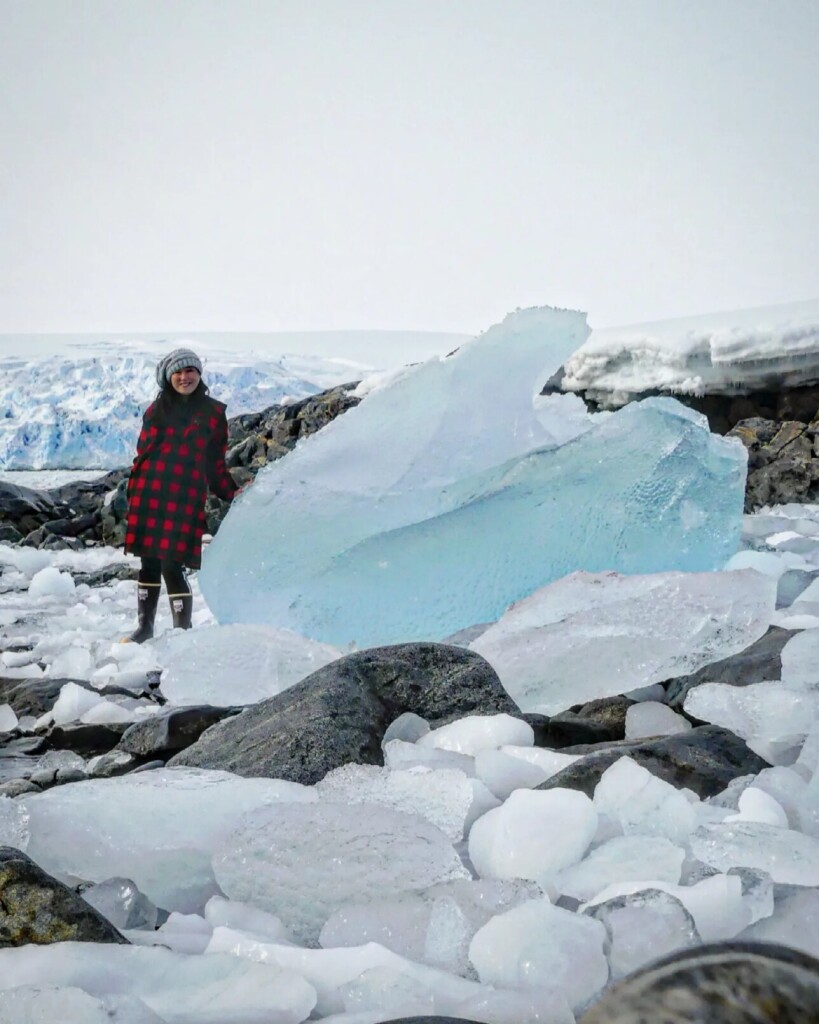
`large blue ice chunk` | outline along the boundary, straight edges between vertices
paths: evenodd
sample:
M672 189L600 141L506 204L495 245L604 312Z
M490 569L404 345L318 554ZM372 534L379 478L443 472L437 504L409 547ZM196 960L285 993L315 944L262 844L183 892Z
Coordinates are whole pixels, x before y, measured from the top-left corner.
M741 443L711 436L704 418L671 399L651 399L610 415L589 417L572 396L535 400L535 392L588 334L584 315L567 311L527 310L511 316L452 355L411 369L260 473L255 484L234 506L207 553L201 579L202 591L219 621L267 623L338 645L354 643L361 647L417 639L437 640L471 624L497 619L509 604L575 569L644 573L674 569L701 571L720 567L738 548L747 457Z

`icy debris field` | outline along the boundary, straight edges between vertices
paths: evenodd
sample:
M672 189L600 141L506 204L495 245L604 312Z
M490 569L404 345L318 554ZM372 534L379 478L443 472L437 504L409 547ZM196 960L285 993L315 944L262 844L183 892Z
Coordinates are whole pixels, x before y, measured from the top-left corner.
M471 716L436 729L406 715L384 738L384 767L345 764L313 787L192 768L160 768L114 778L94 778L95 763L67 751L44 754L43 765L90 778L0 802L0 842L23 848L41 867L70 884L89 883L85 898L123 931L132 946L65 943L0 950L0 1019L11 1023L80 1020L94 1024L299 1024L308 1018L342 1024L372 1024L402 1015L453 1015L494 1024L573 1024L610 982L667 952L721 939L767 939L819 953L819 506L783 506L743 518L741 551L714 573L577 574L547 586L505 611L470 643L493 663L508 691L524 704L554 713L586 700L634 690L625 726L630 738L682 735L694 720L722 725L747 741L769 766L707 799L663 781L625 755L614 761L590 792L537 788L579 756L536 747L531 725L511 715ZM67 677L54 710L35 721L0 706L0 731L28 736L58 723L138 721L160 710L145 692L146 678L158 679L171 705L252 703L280 691L346 652L268 626L216 626L195 588L194 633L172 632L163 600L155 640L139 648L114 642L131 627L136 583L117 582L91 589L71 577L123 559L117 552L55 553L0 546L0 629L4 676L25 681ZM783 648L781 673L745 687L709 682L688 690L682 709L669 707L662 684L748 647L773 624L794 631Z
M366 647L421 639L438 640L477 623L496 620L511 603L576 569L641 573L663 570L708 571L721 567L739 543L747 457L741 442L710 434L705 419L672 399L648 399L613 414L589 415L576 395L539 396L540 388L588 335L584 313L538 308L518 311L448 356L411 367L368 395L366 400L296 447L288 457L262 468L251 488L232 507L203 560L202 590L219 623L255 622L292 630L336 646ZM276 538L261 552L251 536Z

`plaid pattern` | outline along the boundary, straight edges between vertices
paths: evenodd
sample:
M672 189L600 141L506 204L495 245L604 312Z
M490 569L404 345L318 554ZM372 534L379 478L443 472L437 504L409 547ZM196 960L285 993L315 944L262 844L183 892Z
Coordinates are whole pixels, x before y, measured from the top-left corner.
M204 407L199 407L188 423L155 425L155 403L145 413L128 486L128 511L124 551L140 556L149 556L179 562L191 568L199 568L201 561L201 544L205 526L205 505L208 489L224 500L232 500L237 488L226 467L227 423L224 404L208 397Z

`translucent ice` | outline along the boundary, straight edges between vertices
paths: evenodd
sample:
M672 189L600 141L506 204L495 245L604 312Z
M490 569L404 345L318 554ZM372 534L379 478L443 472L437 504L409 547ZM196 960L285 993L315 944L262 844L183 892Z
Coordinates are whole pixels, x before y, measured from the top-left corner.
M420 737L417 742L420 746L437 748L474 756L483 749L495 749L506 744L531 747L534 743L534 734L531 725L521 719L505 714L496 715L476 715L468 716L433 730Z
M406 770L391 770L374 766L349 764L329 772L316 786L320 798L332 802L358 804L377 804L424 818L437 827L453 842L458 842L475 819L499 803L479 780L468 778L462 771L419 767Z
M239 930L253 934L268 941L279 942L291 942L291 936L281 921L273 915L247 904L226 899L219 895L211 897L205 907L203 915L212 928L225 927Z
M15 801L27 814L30 837L26 851L41 867L59 877L101 882L116 876L132 879L151 900L167 910L199 911L216 889L210 856L221 841L232 834L245 812L283 801L316 800L314 790L283 780L241 778L226 772L183 768L171 768L65 785Z
M474 776L475 772L474 758L456 752L420 746L414 742L410 743L400 739L391 739L383 744L384 763L386 767L397 770L424 767L432 769L443 769L458 770L469 776Z
M469 854L475 870L482 878L527 878L545 885L560 871L580 860L591 842L597 830L598 818L591 801L585 794L570 790L531 791L520 789L514 791L502 806L488 812L473 825L469 838Z
M691 731L692 725L688 720L674 711L665 704L654 701L645 701L631 706L626 710L625 729L625 739L638 739L663 735L673 735Z
M64 573L52 566L48 566L35 573L29 585L28 591L29 597L36 598L68 599L74 594L75 590L74 580L70 573Z
M819 629L814 628L798 633L789 640L782 649L781 658L782 669L781 676L782 682L792 687L810 687L819 690Z
M815 889L806 889L789 893L777 900L773 914L756 922L742 934L742 938L753 941L778 943L802 950L815 957L819 957L819 892Z
M109 996L104 1000L95 998L78 988L33 985L17 987L4 992L0 1004L0 1024L81 1024L167 1024L164 1020L147 1007L143 1001L131 996Z
M212 706L229 706L255 703L283 691L313 672L341 656L340 651L285 630L262 626L232 625L198 629L194 632L176 632L163 636L154 646L156 655L163 666L160 689L170 703L178 705L208 704Z
M766 681L738 687L720 683L705 683L690 690L685 699L684 706L686 712L697 718L729 729L747 742L748 746L771 764L789 764L794 761L809 729L819 710L819 692L787 687L783 683Z
M477 932L470 945L470 957L483 983L512 989L549 984L562 992L573 1009L583 1007L608 982L609 970L603 951L606 934L604 926L590 918L552 906L548 900L536 900L521 905L493 918Z
M0 706L0 733L6 733L11 732L18 727L18 719L16 714L9 704L5 703Z
M99 693L82 687L75 683L67 683L61 687L59 696L52 709L53 722L57 725L62 725L79 720L82 715L104 700Z
M82 894L85 901L95 908L119 929L152 929L156 926L158 915L156 906L137 887L130 879L120 878L110 878L87 889Z
M422 819L372 804L365 814L355 814L349 805L321 801L317 804L283 805L248 815L225 839L212 860L216 877L226 896L251 903L279 916L299 941L315 942L325 921L334 910L347 904L371 902L422 889L441 881L469 876L450 842L441 831Z
M783 828L788 828L788 817L779 803L767 793L751 785L738 798L738 814L730 815L723 820L727 822L740 820L761 822Z
M555 881L555 888L561 893L583 901L590 899L608 886L621 881L657 879L674 884L679 883L685 850L663 837L655 836L632 835L616 837L595 848L584 860L562 871Z
M750 570L741 572L685 573L661 573L645 576L622 576L615 573L575 573L541 589L516 604L469 646L492 663L508 692L524 711L552 714L588 700L615 695L684 674L743 650L766 632L775 606L776 581Z
M625 835L641 834L645 835L664 836L673 842L684 843L696 825L696 810L683 793L657 777L628 757L622 757L604 772L595 788L594 806L598 813L617 823Z
M418 639L440 639L471 625L496 619L509 604L577 567L635 572L674 568L697 570L716 569L736 550L740 530L746 457L742 444L711 436L703 418L669 399L649 400L593 424L582 412L566 431L567 405L562 400L533 403L533 396L586 334L583 315L551 310L524 310L447 357L412 368L259 474L253 488L235 505L206 554L200 585L219 622L266 622L341 646L355 640L361 646ZM250 532L271 537L263 551L247 540Z
M669 893L656 889L647 889L631 895L618 897L587 910L588 914L605 925L610 937L609 962L613 979L619 978L662 956L698 944L700 940L693 918L680 901Z
M735 821L736 822L700 826L691 837L691 849L694 856L704 863L721 871L736 867L748 867L767 872L774 882L805 886L819 886L819 840L795 831L757 822Z
M501 750L486 750L478 754L475 759L475 770L478 777L496 797L504 801L514 790L522 788L534 789L549 777L548 772L536 764L521 758L513 756Z
M78 988L98 999L127 994L140 999L167 1024L297 1024L306 1019L315 1004L315 990L294 972L225 955L202 957L183 956L161 948L144 948L121 945L67 942L36 946L0 949L0 1004L9 990L37 984L47 978L50 986Z
M485 986L483 992L465 1001L455 1008L453 1015L460 1019L481 1022L485 1024L575 1024L575 1018L564 996L554 989L536 988L519 991L496 989Z

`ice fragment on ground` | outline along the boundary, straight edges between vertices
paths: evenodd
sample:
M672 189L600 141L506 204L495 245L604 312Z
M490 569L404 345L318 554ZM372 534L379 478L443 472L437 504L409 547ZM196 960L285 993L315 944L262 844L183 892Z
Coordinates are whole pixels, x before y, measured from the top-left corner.
M425 944L432 911L432 904L416 893L404 893L399 900L386 898L376 903L342 906L330 915L321 929L318 941L323 948L330 949L337 947L355 947L375 942L402 956L417 962L423 962Z
M748 550L739 551L729 559L725 566L725 571L733 571L745 569L753 569L762 574L771 576L777 579L787 571L787 566L783 560L773 553Z
M739 875L717 874L706 878L692 885L675 885L657 880L642 882L617 882L604 889L579 909L583 911L622 896L626 896L650 889L668 893L680 901L693 918L699 936L705 942L723 941L734 937L747 927L753 916L751 899L747 904L743 898L743 886Z
M819 693L788 687L779 682L760 682L744 686L733 686L721 683L705 683L690 690L685 699L684 706L686 712L696 718L727 728L746 741L748 746L771 764L788 764L794 761L819 708Z
M316 800L314 790L283 780L241 778L226 772L174 767L107 779L94 779L31 795L17 801L28 816L31 837L26 851L43 869L60 877L100 882L112 877L131 878L144 893L165 910L197 911L217 891L210 856L224 838L231 835L246 812L284 801Z
M75 591L75 586L73 578L69 573L64 573L52 566L47 566L34 574L28 588L28 595L32 598L43 598L66 599L71 597Z
M748 867L767 872L774 882L805 886L819 886L819 840L795 831L757 822L738 821L734 822L700 826L690 838L692 854L704 863L721 871L736 867Z
M430 727L426 720L411 712L404 712L387 727L382 740L383 745L395 739L410 743L414 743L424 735L430 731Z
M212 928L225 927L235 929L255 935L267 941L278 942L291 942L291 937L284 925L277 917L248 904L226 899L219 895L211 897L205 907L203 915Z
M680 901L670 894L658 889L646 889L633 894L617 897L587 909L585 913L604 924L609 935L608 959L614 981L663 956L698 944L700 940L693 918Z
M594 422L583 412L566 431L565 402L537 403L551 410L541 416L532 399L558 358L576 344L585 327L582 316L555 311L524 310L445 359L416 366L259 474L253 487L232 509L206 554L201 579L203 593L220 621L263 621L340 645L355 641L362 646L419 639L441 639L471 625L496 619L507 605L579 565L592 570L611 567L630 573L664 569L709 570L721 565L738 547L746 456L741 444L712 436L704 419L670 399L651 399ZM269 531L277 539L262 554L246 541L251 520L254 533Z
M5 703L0 706L0 733L10 733L18 727L18 718L16 714L9 704Z
M181 914L173 911L155 934L155 940L157 944L165 945L177 952L188 954L200 954L204 952L209 943L213 930L210 924L201 916L194 914Z
M594 802L595 811L617 823L625 835L643 835L664 836L673 842L684 843L695 827L697 818L695 805L690 802L684 793L653 775L629 757L622 757L603 773L595 789Z
M741 573L660 573L648 576L577 572L541 589L509 608L499 620L470 645L494 666L507 690L523 710L550 715L584 701L611 696L696 671L703 666L743 650L766 632L774 609L776 582L749 569Z
M419 746L448 750L475 757L481 750L496 749L503 745L534 746L534 733L532 727L524 720L505 714L495 715L473 715L462 718L426 733L416 741Z
M614 838L593 849L584 860L562 871L554 883L556 889L564 894L585 902L610 885L622 881L655 879L674 884L679 883L685 851L663 836L628 835Z
M0 795L0 844L14 847L23 851L27 850L30 835L29 828L29 817L23 804L18 800L13 799L4 795Z
M84 688L75 683L68 682L61 687L59 696L51 711L52 718L56 725L63 725L77 721L87 712L105 700L98 692Z
M813 628L796 634L787 641L781 652L781 679L783 683L792 688L806 687L814 689L819 688L819 629Z
M391 739L383 744L384 766L394 770L411 769L417 767L425 767L431 769L441 769L458 770L471 777L475 776L475 765L474 758L451 751L422 747L414 742L410 743L400 739Z
M53 678L90 679L94 669L94 663L90 651L85 647L73 645L56 656L49 664L47 674Z
M484 992L465 1001L454 1009L454 1016L460 1019L476 1021L485 1024L575 1024L575 1018L564 996L558 991L546 988L517 991L490 988L486 986Z
M665 704L654 701L648 701L632 705L626 710L625 727L625 739L639 739L663 735L676 735L690 731L692 727L690 722Z
M493 918L476 933L470 946L470 958L482 982L497 987L514 989L541 986L546 982L561 991L574 1011L584 1006L608 983L609 971L603 949L606 938L605 926L590 918L552 906L548 900L536 900L521 905Z
M789 824L787 815L779 803L767 793L755 787L751 786L744 790L738 801L738 813L725 818L724 822L743 821L759 822L787 829Z
M84 900L99 911L118 929L152 929L156 927L158 916L157 908L147 896L139 890L132 880L124 878L111 878L91 886L82 893Z
M374 1010L391 1018L434 1015L435 1006L434 994L419 979L410 977L398 968L383 966L366 969L358 978L341 986L341 994L346 1012L353 1013Z
M4 992L0 1006L0 1024L165 1024L164 1020L158 1016L141 1001L132 997L109 996L106 1000L98 999L75 987L63 987L33 985L20 987Z
M330 772L315 785L320 799L335 803L372 804L388 807L423 818L440 829L453 843L460 840L476 818L497 805L497 801L483 783L456 770L419 767L403 770L392 770L375 766L347 764Z
M599 818L590 799L582 793L570 790L532 791L520 789L513 792L502 806L488 812L474 824L469 836L469 856L476 871L482 878L525 878L547 885L557 873L581 859L596 833Z
M324 923L333 911L349 903L373 902L428 887L438 882L469 876L452 846L441 831L421 819L372 804L366 815L352 813L349 805L321 801L317 804L281 805L248 815L223 843L212 859L216 878L227 897L249 902L279 916L298 941L315 942Z
M770 875L766 872L743 867L730 869L728 875L736 875L741 881L743 902L749 913L751 924L759 920L769 917L774 912L774 885Z
M212 706L229 706L255 703L280 693L318 669L340 657L341 651L284 629L255 625L230 625L204 628L189 632L175 632L160 639L154 644L155 655L163 666L160 689L170 703L178 705L208 704Z
M511 755L501 750L484 750L475 757L475 771L477 776L494 795L501 800L505 800L514 790L523 788L534 789L549 777L548 772L536 764Z
M815 957L819 957L819 892L815 889L806 889L785 894L777 899L772 914L752 924L741 936L742 940L776 943L802 950Z
M266 943L227 928L216 928L206 953L229 952L235 956L263 962L296 972L314 988L317 994L315 1017L323 1017L344 1011L342 987L360 976L365 971L380 967L396 970L409 978L418 980L434 994L436 1015L450 1015L457 1004L481 991L478 984L408 960L375 943L338 949L312 949L282 944Z
M306 1019L315 1004L315 990L295 973L225 955L185 956L160 948L71 942L0 949L0 1005L10 990L39 984L45 977L52 986L79 988L99 1000L111 996L130 995L139 998L167 1024L247 1024L252 1021L267 1024L297 1024Z

